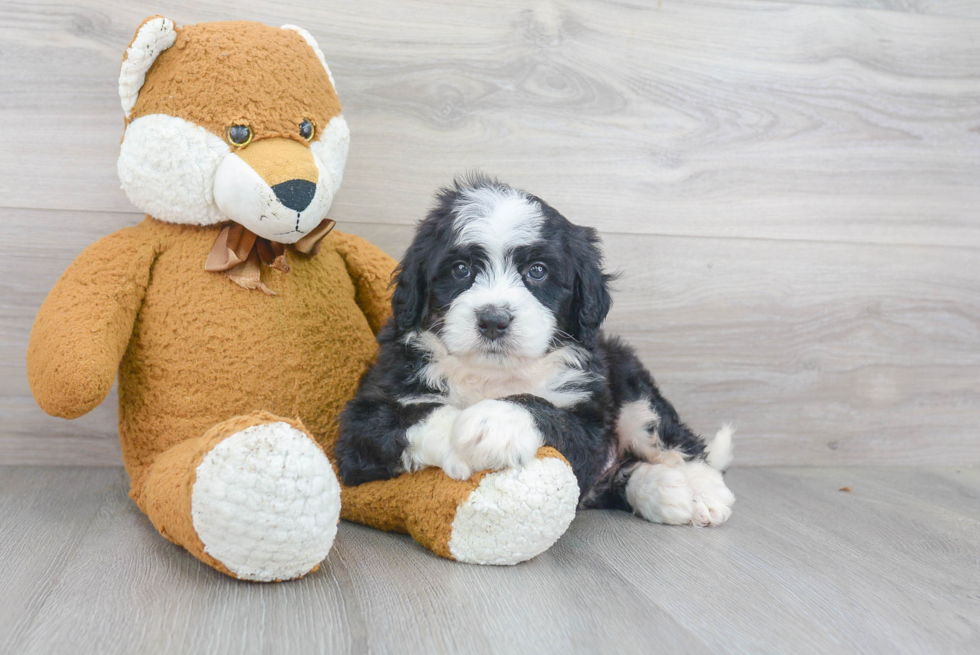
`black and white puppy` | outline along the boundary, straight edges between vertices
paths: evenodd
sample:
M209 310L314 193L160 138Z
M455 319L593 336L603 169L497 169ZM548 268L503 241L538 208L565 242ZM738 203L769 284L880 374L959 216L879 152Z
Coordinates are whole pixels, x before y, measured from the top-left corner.
M533 459L540 445L551 445L568 458L581 488L581 506L628 509L651 521L674 524L716 525L728 519L734 499L719 473L732 461L732 430L725 426L709 444L682 423L630 346L599 331L612 303L596 230L574 225L539 198L487 178L471 178L439 192L435 209L422 221L396 275L392 318L378 337L380 349L377 361L362 380L357 394L343 412L336 452L341 476L347 485L394 477L402 472L436 465L455 479L466 479L478 470L520 467Z

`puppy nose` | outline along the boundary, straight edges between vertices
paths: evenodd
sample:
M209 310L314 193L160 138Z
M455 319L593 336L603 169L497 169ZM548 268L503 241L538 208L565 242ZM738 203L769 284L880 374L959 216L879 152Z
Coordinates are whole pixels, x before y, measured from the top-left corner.
M505 333L509 326L513 317L509 311L493 306L489 306L478 311L477 318L478 327L481 333L490 340L495 340L501 337Z
M285 206L295 211L300 212L307 208L314 198L316 191L316 184L307 180L299 179L292 179L275 185L271 187L279 201Z

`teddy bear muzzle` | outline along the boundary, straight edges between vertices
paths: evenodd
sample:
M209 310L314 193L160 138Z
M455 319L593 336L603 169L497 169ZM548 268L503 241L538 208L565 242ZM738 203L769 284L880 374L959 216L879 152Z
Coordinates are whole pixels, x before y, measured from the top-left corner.
M329 180L329 173L308 146L287 138L272 137L255 141L226 155L216 171L214 183L214 200L220 211L231 220L240 224L261 237L280 243L291 244L299 240L324 219L333 199L333 186Z

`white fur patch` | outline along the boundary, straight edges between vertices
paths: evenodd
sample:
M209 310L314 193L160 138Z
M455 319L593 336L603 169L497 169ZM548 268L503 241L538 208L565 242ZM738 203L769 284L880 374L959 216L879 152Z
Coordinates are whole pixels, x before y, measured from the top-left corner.
M131 112L137 101L139 92L145 80L145 75L156 59L162 52L173 45L176 39L175 25L172 21L162 16L149 20L140 27L136 36L126 52L126 57L120 68L118 87L121 104L127 118L131 117Z
M520 274L512 264L498 264L491 262L488 269L479 273L470 288L454 299L444 317L441 336L449 352L459 355L488 354L494 359L508 358L514 360L510 365L523 366L523 361L544 356L555 337L556 317L525 287ZM512 317L506 333L499 341L488 343L478 328L478 312L490 305L510 311Z
M661 446L657 429L659 422L659 416L652 407L648 399L641 399L622 405L616 426L617 439L621 450L627 450L648 461L657 461Z
M526 561L549 549L567 529L575 515L579 493L578 484L570 466L555 458L535 459L522 469L508 469L487 475L457 510L449 543L450 552L456 561L485 565L511 565Z
M652 522L681 525L691 523L694 507L694 493L681 470L661 464L640 464L631 474L625 490L627 500L636 513Z
M502 262L507 252L519 246L532 244L539 238L541 225L544 219L538 204L516 189L491 185L482 185L464 190L454 206L455 218L454 225L459 245L477 244L485 248L489 256Z
M314 51L316 55L326 71L331 84L336 92L336 85L331 71L326 61L323 53L313 36L307 30L294 25L289 24L280 26L282 29L294 31L301 35Z
M523 467L534 459L538 449L545 443L530 413L524 408L514 403L497 400L484 400L461 411L454 421L450 442L450 451L441 466L448 475L456 479L467 479L476 471Z
M326 215L333 200L332 183L318 159L314 157L319 173L315 194L309 205L299 213L281 203L273 190L257 172L234 152L225 157L217 169L214 180L214 202L226 217L245 227L261 237L280 243L294 243L318 225Z
M216 206L213 194L215 173L231 149L225 141L203 128L180 118L162 114L153 114L136 118L127 128L121 145L117 168L122 188L133 204L146 213L162 221L181 224L210 225L228 220Z
M707 526L718 525L728 520L732 512L731 507L735 501L735 496L727 487L720 472L703 462L692 462L685 465L684 470L688 482L694 494L694 509L692 517L692 524L700 526Z
M342 183L344 169L348 155L350 142L350 131L346 121L341 114L332 118L328 124L320 129L320 137L309 145L317 160L321 173L326 171L332 190L332 196L338 192Z
M204 550L241 579L261 581L288 580L304 575L326 558L336 535L340 509L340 488L329 460L309 437L283 421L249 427L223 440L206 455L197 469L192 495L192 515L194 528L204 544Z
M733 449L733 437L736 429L731 425L725 423L712 440L706 447L707 456L706 460L709 465L716 470L723 471L727 470L734 458Z
M637 514L652 522L680 525L711 526L718 525L728 520L735 497L725 484L720 473L703 462L684 462L667 456L671 451L663 453L664 462L655 464L644 463L637 466L631 474L626 487L626 499Z
M349 134L346 123L341 116L333 118L319 141L311 146L319 176L316 193L309 206L299 213L282 205L268 184L220 138L203 128L180 118L162 114L152 114L135 119L127 127L121 147L117 167L122 187L133 204L153 217L166 222L181 224L208 225L234 220L262 237L282 243L293 243L319 224L327 214L340 183L349 145Z
M410 333L405 339L405 343L421 351L428 362L422 370L421 380L430 387L440 390L442 400L462 409L485 399L497 399L512 395L531 394L542 398L561 408L571 407L588 398L590 394L580 387L591 380L591 375L583 369L583 362L588 353L574 346L560 348L542 357L523 361L483 357L479 355L452 355L433 332Z
M459 355L483 352L498 357L508 357L520 360L541 357L546 353L555 335L556 322L554 316L528 289L510 255L514 248L535 243L540 237L540 228L544 219L539 205L519 190L489 185L464 190L454 205L454 227L457 245L477 245L485 252L486 266L477 273L470 288L453 300L444 318L441 336L450 352ZM496 342L487 342L478 328L477 312L490 306L510 311L512 318L506 334Z
M402 460L405 470L414 471L430 466L442 466L450 451L450 440L453 424L459 414L459 409L449 406L444 406L434 410L423 420L409 428L406 432L407 445L402 454Z

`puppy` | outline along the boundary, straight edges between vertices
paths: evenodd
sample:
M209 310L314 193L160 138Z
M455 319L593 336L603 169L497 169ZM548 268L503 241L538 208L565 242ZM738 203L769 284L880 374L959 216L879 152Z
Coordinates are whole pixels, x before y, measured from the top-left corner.
M732 430L725 426L709 444L686 427L629 345L599 332L610 307L609 275L604 272L597 231L574 225L541 199L488 178L474 176L438 193L436 206L422 222L396 274L392 318L379 335L380 354L342 415L336 454L344 483L354 485L434 465L455 479L465 479L480 470L519 467L532 460L540 446L552 445L566 457L578 478L582 507L628 509L651 521L670 524L717 525L729 519L734 498L720 475L732 460Z

